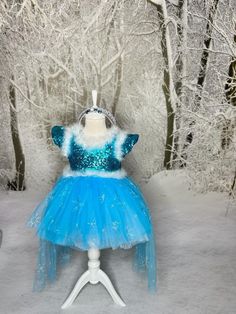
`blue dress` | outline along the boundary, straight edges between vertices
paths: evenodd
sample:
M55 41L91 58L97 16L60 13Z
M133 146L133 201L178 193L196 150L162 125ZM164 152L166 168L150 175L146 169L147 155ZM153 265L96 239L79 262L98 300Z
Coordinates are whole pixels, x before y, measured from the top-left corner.
M34 290L40 291L44 288L47 282L53 282L56 278L58 266L68 261L72 250L87 250L93 247L100 249L111 248L122 248L126 249L135 246L134 265L137 271L146 271L148 278L148 286L150 291L154 291L156 287L156 262L155 239L149 209L139 188L127 174L121 163L123 158L130 152L139 138L139 134L132 134L113 125L108 131L104 138L93 136L89 138L83 131L83 127L79 124L75 124L69 127L55 126L51 129L53 141L60 149L63 156L67 157L69 162L48 194L34 210L27 223L31 227L35 227L39 242L38 258L34 283Z

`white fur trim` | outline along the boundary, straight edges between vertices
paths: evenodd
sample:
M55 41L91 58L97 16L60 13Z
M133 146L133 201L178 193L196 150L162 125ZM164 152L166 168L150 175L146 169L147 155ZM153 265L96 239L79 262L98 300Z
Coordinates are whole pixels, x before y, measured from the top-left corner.
M63 141L62 148L61 148L63 156L68 156L70 152L70 147L71 139L73 134L72 129L73 131L73 127L65 127L64 139Z
M105 135L95 135L89 136L84 132L84 128L81 124L77 123L75 123L75 124L65 128L64 140L62 146L62 152L64 156L68 156L70 152L70 145L72 137L74 136L75 138L76 143L86 149L93 148L101 148L107 143L111 142L116 134L120 132L120 129L115 125L114 125L106 131Z
M71 170L69 166L66 166L63 171L63 172L62 176L66 177L73 176L94 176L114 178L124 178L127 174L126 170L123 168L120 169L115 171L110 172L108 171L90 170L88 169L84 171L75 171Z
M83 126L79 124L75 124L73 127L73 132L75 136L76 143L86 149L93 148L102 148L106 143L110 143L113 139L115 135L119 132L119 128L118 127L114 125L109 128L104 135L97 135L95 134L90 136L85 133L87 132L84 132L84 128Z
M65 128L64 139L62 146L62 154L67 157L69 156L70 152L70 146L72 137L74 136L76 144L81 145L84 149L97 148L102 148L106 143L110 143L116 135L115 148L115 156L120 162L122 159L122 152L121 148L127 136L128 132L119 128L118 126L114 125L107 130L106 134L102 136L100 135L93 135L89 136L85 134L83 130L85 128L81 124L77 123Z
M120 131L117 136L117 138L115 144L115 156L120 162L122 159L122 146L124 142L127 137L128 132L124 130L120 130Z

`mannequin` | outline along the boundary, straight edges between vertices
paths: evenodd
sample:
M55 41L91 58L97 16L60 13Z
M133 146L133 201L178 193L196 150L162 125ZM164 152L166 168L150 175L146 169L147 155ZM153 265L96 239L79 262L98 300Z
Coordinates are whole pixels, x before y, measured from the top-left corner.
M36 229L36 233L39 240L38 257L37 259L33 291L42 291L46 285L55 281L57 277L57 268L61 265L68 262L70 257L74 250L82 250L88 252L88 269L79 279L71 293L62 305L62 309L68 308L73 302L81 290L87 283L96 284L101 282L109 292L115 303L121 306L126 306L115 290L109 278L100 268L100 250L108 248L117 249L117 248L128 249L135 246L134 263L134 270L145 272L149 291L156 291L156 268L155 239L150 212L141 191L132 179L127 174L122 165L122 161L131 151L138 140L139 134L120 129L117 125L116 120L110 111L96 106L97 96L96 91L93 91L93 106L85 109L81 112L76 123L68 126L54 125L51 130L52 140L62 155L67 158L68 162L62 173L58 177L50 191L35 208L28 220L27 225ZM111 128L106 128L106 117L111 123ZM80 123L85 117L85 127Z
M63 304L61 308L64 309L68 308L73 302L76 298L81 290L87 283L96 284L100 282L104 285L107 290L116 304L121 306L125 306L125 304L119 296L115 290L108 276L100 268L100 263L99 259L100 255L100 250L95 248L90 248L88 251L88 270L82 274L82 275L78 280L72 291ZM93 136L94 138L107 135L107 128L105 122L105 116L95 112L90 113L86 114L85 119L84 135L89 137ZM93 102L93 108L96 108L97 93L94 89L92 92Z

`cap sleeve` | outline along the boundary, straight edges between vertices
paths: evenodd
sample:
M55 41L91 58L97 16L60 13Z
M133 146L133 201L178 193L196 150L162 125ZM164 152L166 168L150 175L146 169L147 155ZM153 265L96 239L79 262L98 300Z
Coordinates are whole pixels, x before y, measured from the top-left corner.
M119 160L123 159L128 153L130 153L133 147L137 142L139 138L139 134L133 133L128 133L123 131L118 135L116 145L116 158Z
M125 139L124 143L123 143L121 148L122 156L123 157L129 153L129 151L130 153L133 147L137 142L139 138L139 135L137 134L127 134L126 138Z
M60 148L62 147L65 135L65 128L63 126L59 126L55 125L57 126L53 126L51 130L52 139L55 145L59 146Z

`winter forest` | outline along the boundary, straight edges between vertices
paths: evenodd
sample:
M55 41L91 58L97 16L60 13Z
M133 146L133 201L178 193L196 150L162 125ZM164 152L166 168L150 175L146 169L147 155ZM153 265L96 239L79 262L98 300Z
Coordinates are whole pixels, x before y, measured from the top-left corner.
M50 139L50 128L56 124L71 124L76 120L80 111L91 104L91 90L95 88L98 92L98 104L114 112L120 126L131 129L141 135L141 141L136 150L135 157L129 157L128 167L138 180L146 180L156 173L164 169L185 168L196 187L202 191L215 190L233 192L235 180L235 87L235 2L231 0L187 1L183 0L167 1L35 1L1 1L1 90L1 136L0 175L2 187L7 185L16 190L34 186L43 186L55 178L55 174L60 167L56 152Z
M92 105L92 89L98 90L98 105L112 112L120 127L140 135L139 143L125 161L127 172L146 190L155 175L165 172L174 178L171 184L166 176L162 177L167 193L171 194L172 183L181 182L183 173L188 188L198 194L217 193L216 202L221 203L221 197L235 205L236 183L236 0L59 0L0 0L0 189L3 196L6 191L15 191L20 199L28 191L48 191L66 162L60 155L51 138L51 128L55 125L69 125L77 121L80 111ZM169 312L162 309L163 313L218 313L214 308ZM232 228L228 236L235 234ZM48 313L45 309L39 313Z

